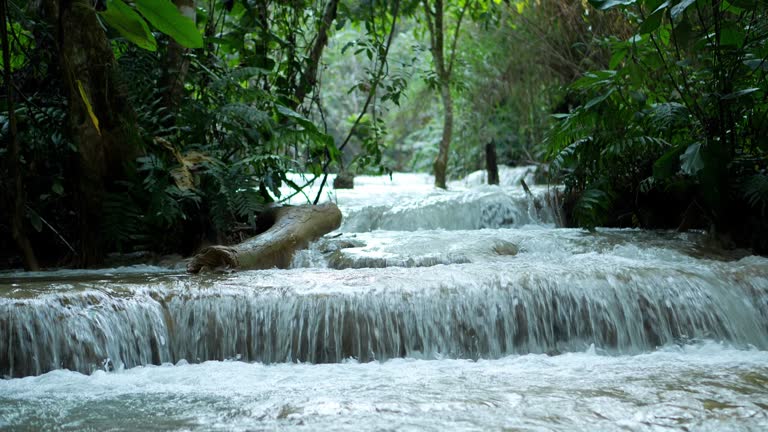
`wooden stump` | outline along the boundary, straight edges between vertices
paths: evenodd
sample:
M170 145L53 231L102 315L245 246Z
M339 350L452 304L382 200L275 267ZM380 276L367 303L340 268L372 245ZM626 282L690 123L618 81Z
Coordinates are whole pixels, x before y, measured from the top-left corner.
M485 145L486 166L488 174L488 185L499 185L499 176L495 143L492 141Z
M235 269L252 269L285 268L289 266L296 251L307 247L310 242L340 227L342 215L337 206L332 203L318 205L288 206L275 208L265 216L273 218L274 222L266 231L237 245L231 246L211 246L203 249L193 257L187 267L188 272L193 273L223 267Z

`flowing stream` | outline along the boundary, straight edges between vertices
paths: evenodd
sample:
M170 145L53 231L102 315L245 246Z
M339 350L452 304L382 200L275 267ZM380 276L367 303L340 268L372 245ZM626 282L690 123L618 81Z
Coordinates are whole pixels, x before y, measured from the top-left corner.
M94 271L0 273L0 401L0 430L627 430L768 430L768 259L709 248L705 234L604 229L594 232L556 228L546 186L534 186L531 168L502 169L502 186L483 186L483 173L476 173L442 191L433 188L430 176L411 174L355 178L355 189L323 192L324 198L337 201L345 217L340 229L295 256L292 269L194 275L158 267L140 266ZM531 186L531 196L518 185L521 177Z

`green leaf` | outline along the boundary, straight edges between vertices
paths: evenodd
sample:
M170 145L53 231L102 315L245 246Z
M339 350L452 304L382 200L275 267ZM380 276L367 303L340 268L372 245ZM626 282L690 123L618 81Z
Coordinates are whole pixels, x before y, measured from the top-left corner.
M768 60L762 59L750 59L748 60L744 60L744 64L752 70L761 69L764 71L768 71Z
M302 115L287 107L283 105L277 105L277 109L278 113L293 120L305 129L314 132L319 132L315 124L311 121Z
M641 2L642 6L654 11L662 5L662 3L666 3L661 0L644 0Z
M621 48L616 50L612 53L609 64L609 69L615 69L619 66L626 56L628 51L626 47Z
M690 6L698 0L683 0L671 8L670 13L672 19L675 20Z
M729 0L726 2L724 2L739 8L744 9L751 10L758 5L758 0Z
M657 29L661 25L663 17L670 2L665 2L657 8L653 13L646 18L641 25L639 29L639 34L647 34L652 32Z
M654 162L653 169L653 177L659 180L663 180L673 176L677 173L680 167L680 157L683 151L683 147L674 147L667 152Z
M123 37L140 47L150 51L156 51L157 47L156 41L145 21L130 7L120 0L107 0L107 9L99 13L104 20L112 27L116 29Z
M572 88L577 89L589 88L598 85L606 84L610 82L616 74L616 70L602 70L598 71L592 71L588 72L582 77L575 81L571 86Z
M624 6L634 4L637 0L589 0L589 3L594 7L600 10L607 10L613 8L617 6Z
M748 88L746 89L741 90L722 96L721 99L724 100L728 100L735 99L742 96L747 95L760 90L760 88Z
M689 44L692 39L694 35L693 28L688 17L684 17L676 23L673 30L673 35L677 44L681 46L685 46Z
M57 181L53 184L52 189L53 192L59 195L63 195L64 191L62 184Z
M721 30L720 37L720 46L728 46L737 48L741 48L743 45L747 34L733 23L729 23L723 26Z
M704 168L704 161L701 154L701 149L702 147L700 143L695 143L690 145L680 157L682 172L688 175L694 175Z
M611 87L608 91L601 95L594 98L586 103L584 107L587 110L601 103L605 100L613 93L615 89Z
M182 15L174 4L167 0L134 0L137 9L155 28L171 37L182 46L189 48L201 48L203 45L203 39L193 20Z
M295 121L299 125L313 138L325 146L328 151L331 158L335 158L337 151L333 138L333 137L320 131L314 123L305 117L291 109L283 105L278 104L277 109L278 113Z
M668 46L670 42L671 38L671 34L670 27L668 26L663 26L658 29L658 33L660 41L661 41L664 46Z
M741 7L737 7L734 3L735 2L730 2L726 0L723 0L720 7L720 10L724 12L728 12L735 15L739 15L744 11Z

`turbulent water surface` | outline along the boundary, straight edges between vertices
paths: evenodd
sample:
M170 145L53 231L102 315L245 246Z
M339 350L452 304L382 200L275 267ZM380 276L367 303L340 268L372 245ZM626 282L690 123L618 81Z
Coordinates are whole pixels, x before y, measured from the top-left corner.
M341 229L296 255L292 269L192 276L163 268L144 266L85 272L0 273L0 376L0 429L19 430L548 430L768 430L768 259L712 249L703 234L602 229L595 233L554 228L557 218L550 208L547 187L534 185L531 168L502 169L502 186L484 186L482 172L452 184L449 191L434 190L429 176L404 174L381 178L356 178L356 189L325 192L328 198L337 200L345 216ZM518 186L522 177L531 186L533 197Z

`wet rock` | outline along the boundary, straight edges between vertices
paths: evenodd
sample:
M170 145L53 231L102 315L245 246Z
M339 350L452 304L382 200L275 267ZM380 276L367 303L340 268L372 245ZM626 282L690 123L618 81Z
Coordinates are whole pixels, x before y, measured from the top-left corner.
M505 256L513 256L519 254L519 248L513 243L501 240L496 240L492 248L493 252L498 255Z
M347 172L343 172L338 174L335 178L333 182L334 189L354 189L354 175Z

